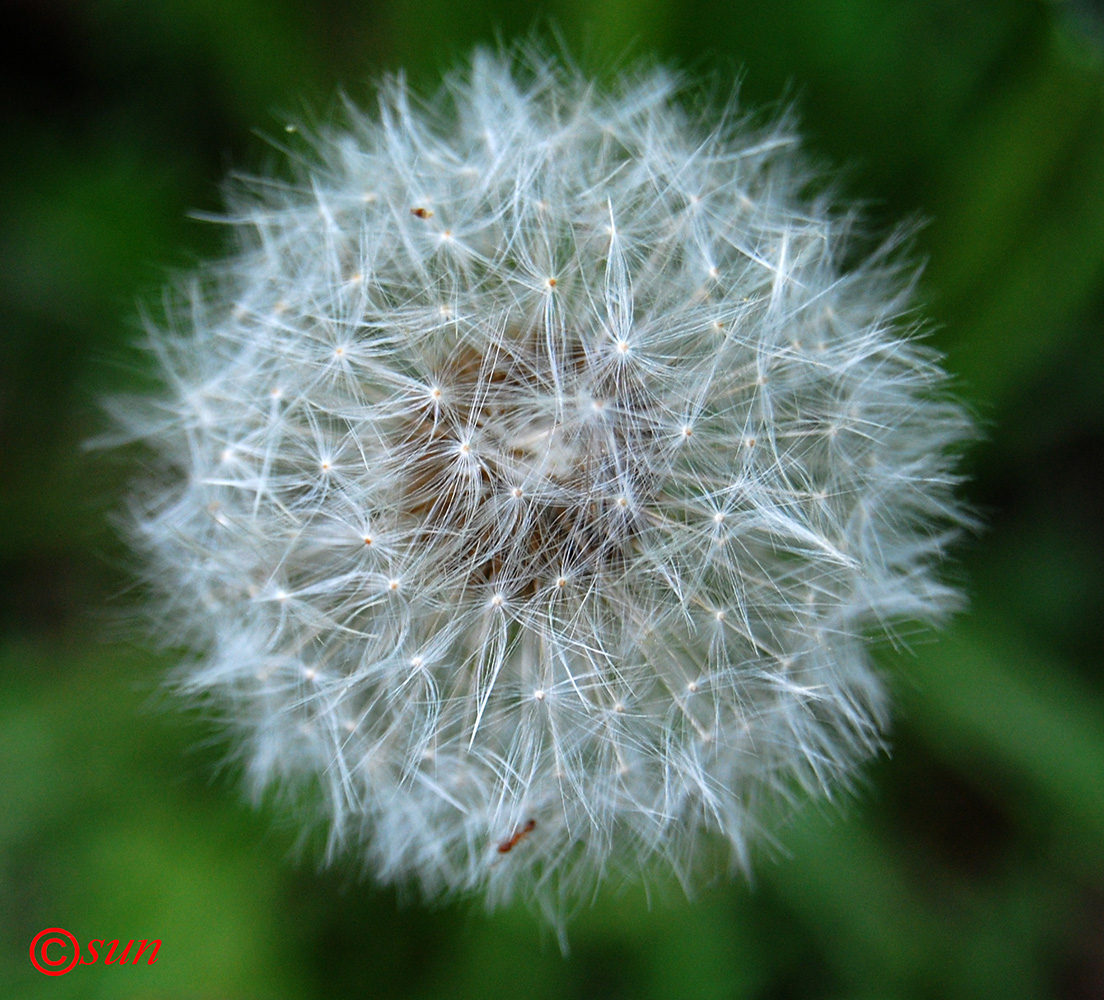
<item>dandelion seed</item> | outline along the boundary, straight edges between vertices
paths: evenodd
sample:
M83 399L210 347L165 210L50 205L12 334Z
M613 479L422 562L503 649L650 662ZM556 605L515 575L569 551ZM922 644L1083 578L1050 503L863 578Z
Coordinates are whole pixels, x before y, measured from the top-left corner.
M535 819L530 819L507 840L499 844L497 848L498 853L504 854L508 853L523 839L535 829L536 825Z
M161 395L122 417L160 459L163 475L138 489L135 531L171 621L202 656L181 669L180 688L221 708L237 734L255 788L295 785L330 830L332 848L358 851L382 878L417 882L428 896L477 891L495 905L518 896L533 901L557 926L606 879L672 869L685 885L713 875L720 854L743 866L765 822L762 806L849 785L857 767L881 746L887 707L868 639L901 621L937 623L956 603L937 565L965 518L954 498L954 451L970 430L933 353L915 338L910 269L890 243L859 264L840 236L849 228L804 167L789 123L753 127L728 108L705 116L685 110L674 77L651 69L607 91L542 55L478 53L433 102L411 101L401 78L383 83L379 115L352 111L346 126L310 130L314 151L293 184L247 183L231 192L229 213L243 249L185 286L165 330L149 330L165 382ZM450 223L442 236L427 223L437 212Z

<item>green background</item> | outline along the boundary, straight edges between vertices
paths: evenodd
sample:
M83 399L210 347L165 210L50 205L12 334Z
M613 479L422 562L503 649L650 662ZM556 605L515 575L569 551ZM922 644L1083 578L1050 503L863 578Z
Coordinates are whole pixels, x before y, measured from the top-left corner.
M0 83L0 995L21 998L328 998L379 997L968 998L1104 998L1104 247L1104 14L1099 6L1015 0L728 0L514 0L144 0L9 0ZM738 76L747 105L796 103L812 158L838 167L842 192L865 202L875 228L905 217L928 219L917 244L928 264L920 292L940 346L983 430L968 458L970 498L987 524L959 553L971 606L943 636L882 657L897 693L892 753L868 767L866 786L850 804L806 809L780 836L783 850L758 858L755 886L719 878L694 900L606 894L571 927L568 958L523 909L485 915L477 901L430 907L367 882L354 861L323 871L288 822L245 806L207 726L165 704L157 686L172 656L144 650L130 623L132 565L112 526L138 459L81 449L102 424L97 399L141 383L148 363L128 346L138 335L138 302L156 303L167 273L220 252L222 232L187 215L220 208L219 182L230 169L262 170L277 157L263 139L308 108L325 115L339 87L366 104L379 72L402 67L427 87L478 41L513 38L552 23L584 66L607 71L635 54L671 61L723 93ZM56 924L88 938L162 938L157 965L81 968L54 980L33 970L27 952L35 932Z

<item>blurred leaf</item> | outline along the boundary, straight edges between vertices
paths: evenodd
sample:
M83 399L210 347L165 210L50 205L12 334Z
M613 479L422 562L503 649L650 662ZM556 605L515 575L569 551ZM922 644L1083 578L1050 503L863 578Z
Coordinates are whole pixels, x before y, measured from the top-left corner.
M0 915L0 976L23 987L25 997L189 997L200 996L265 997L285 988L298 993L294 968L285 949L289 938L275 906L285 868L279 846L264 843L263 824L243 807L206 789L206 767L189 758L173 732L180 724L149 715L148 699L160 666L124 649L91 645L80 649L23 645L0 651L0 795L6 806L0 829L0 883L9 886L9 904ZM161 938L163 942L156 964L119 969L93 965L52 980L33 971L26 950L38 929L62 925L81 940ZM28 895L15 905L10 888L18 883ZM18 872L9 868L14 857L22 860Z
M1094 830L1102 847L1097 863L1104 859L1104 700L1040 651L1008 621L964 617L940 642L920 650L913 666L919 695L908 700L906 709L937 751L960 761L968 760L970 751L980 751L1024 781L1023 795L1034 793L1051 808Z
M962 128L963 142L944 162L943 199L933 210L931 284L939 290L953 340L952 361L976 399L1000 404L1024 384L1033 368L1054 352L1092 296L1104 286L1104 134L1104 74L1072 63L1053 40L1038 63L1011 83L992 103L982 106Z

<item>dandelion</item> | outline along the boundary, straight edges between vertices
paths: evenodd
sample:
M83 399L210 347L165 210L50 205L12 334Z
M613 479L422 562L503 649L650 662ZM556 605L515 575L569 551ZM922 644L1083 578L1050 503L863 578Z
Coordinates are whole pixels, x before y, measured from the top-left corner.
M494 904L522 896L558 924L605 879L668 869L689 886L722 855L741 868L778 806L843 789L881 744L887 705L868 642L899 623L936 622L956 598L937 576L939 559L963 518L954 498L953 450L968 428L934 355L915 339L910 270L889 244L856 264L847 234L854 217L815 193L789 124L753 125L730 110L691 114L671 74L650 69L605 90L546 56L480 52L429 101L419 103L400 78L384 82L375 114L349 107L344 126L297 131L310 145L291 182L254 178L232 190L226 217L241 245L169 296L168 322L149 331L165 386L157 396L117 407L133 436L148 443L162 470L136 496L135 533L162 595L160 621L199 654L179 670L178 689L215 709L232 729L251 790L293 790L328 827L331 849L359 851L380 880L418 883L428 896L476 890Z

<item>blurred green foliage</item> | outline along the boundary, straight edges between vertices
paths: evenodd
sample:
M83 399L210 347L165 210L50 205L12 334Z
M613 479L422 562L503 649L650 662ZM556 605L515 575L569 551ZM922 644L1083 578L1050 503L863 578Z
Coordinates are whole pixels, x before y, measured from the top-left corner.
M0 455L0 984L6 997L168 998L379 997L978 998L1104 998L1104 310L1104 16L1099 5L1021 0L732 0L560 0L554 3L436 0L19 0L10 6L0 81ZM251 129L278 136L286 113L331 108L337 88L369 101L369 79L398 66L427 88L473 45L552 26L588 70L606 72L640 55L675 63L726 92L738 78L747 104L797 104L812 157L842 167L841 192L865 200L875 229L902 217L929 219L916 241L929 264L921 290L938 342L984 430L968 461L971 496L989 525L962 553L973 607L942 637L884 657L899 697L893 755L876 763L857 802L806 811L759 862L755 887L721 879L690 904L676 894L604 896L573 925L568 959L523 911L484 916L473 903L431 909L364 882L353 863L323 872L283 818L243 807L203 724L163 709L157 686L171 657L139 652L126 625L130 570L110 523L133 468L81 447L98 426L97 396L143 384L145 362L133 351L138 301L155 302L167 272L219 251L221 234L186 213L219 208L218 182L230 168L257 169L276 157ZM42 977L27 959L31 937L52 925L81 937L162 938L156 966L79 968L64 978Z

